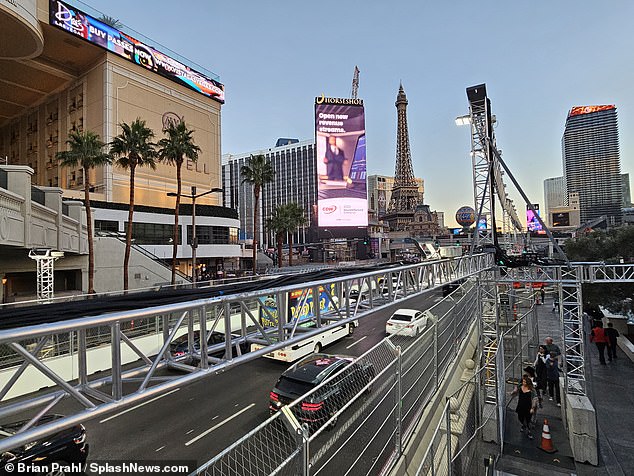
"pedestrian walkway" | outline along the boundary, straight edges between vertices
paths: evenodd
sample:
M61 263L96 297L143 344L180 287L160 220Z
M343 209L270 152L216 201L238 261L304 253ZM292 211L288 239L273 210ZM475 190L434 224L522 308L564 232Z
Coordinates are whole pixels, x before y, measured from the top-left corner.
M509 405L506 415L505 438L505 450L496 467L500 475L508 474L520 476L538 474L568 475L575 474L582 476L599 475L622 476L634 474L634 387L629 387L634 380L634 363L618 348L617 353L618 358L607 365L600 365L597 348L588 339L589 329L586 329L586 365L587 393L596 411L599 445L599 463L597 467L574 461L567 434L562 420L561 409L546 397L542 409L537 410L538 424L534 431L534 440L530 440L521 432L515 411L515 401ZM545 304L537 307L540 340L542 344L546 337L552 337L557 345L564 350L559 314L552 312L552 297ZM550 455L539 448L544 417L548 419L552 440L557 452Z

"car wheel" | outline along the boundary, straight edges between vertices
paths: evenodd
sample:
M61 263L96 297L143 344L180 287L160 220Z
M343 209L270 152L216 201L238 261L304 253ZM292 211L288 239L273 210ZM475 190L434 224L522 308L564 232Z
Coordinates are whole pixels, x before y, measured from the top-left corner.
M320 353L322 347L320 343L319 342L315 344L314 349L314 353Z
M349 323L348 328L348 336L352 336L354 333L355 325L353 323Z
M419 337L419 336L421 332L419 327L416 327L416 332L415 336L418 337Z

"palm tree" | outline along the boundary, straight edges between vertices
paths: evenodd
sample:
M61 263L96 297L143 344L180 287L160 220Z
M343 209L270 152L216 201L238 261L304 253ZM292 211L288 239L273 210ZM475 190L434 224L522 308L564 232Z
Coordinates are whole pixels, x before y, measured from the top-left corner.
M119 124L122 130L121 134L115 137L110 144L110 153L117 158L115 164L122 168L130 171L130 190L128 222L126 234L126 245L124 261L124 290L128 290L128 274L130 251L132 239L133 212L134 208L135 172L137 167L148 166L156 170L156 161L157 153L155 149L155 144L150 141L154 138L154 133L151 129L147 127L145 121L138 118L131 124L124 123Z
M257 264L257 250L259 203L260 194L264 185L270 183L274 180L274 176L275 172L270 162L262 154L255 156L251 155L248 164L241 167L240 172L243 178L241 183L247 183L253 186L254 197L253 218L253 273L256 274Z
M292 202L283 206L284 208L284 215L287 216L288 223L288 227L287 231L288 235L289 253L288 261L289 267L292 266L293 235L298 229L300 227L304 226L307 222L303 209L299 204Z
M158 153L159 160L168 164L176 166L177 184L176 202L174 216L173 247L173 251L171 283L175 285L176 279L176 263L178 244L178 234L179 212L182 183L181 178L181 170L185 157L195 163L198 159L198 155L201 150L198 146L194 144L193 135L194 131L188 129L183 119L178 122L170 122L167 128L163 131L167 137L161 139L158 143L159 148Z
M60 152L56 154L56 158L61 160L61 166L75 168L79 165L83 171L84 193L84 200L85 204L87 221L88 243L89 260L88 269L88 293L91 294L95 293L94 286L94 253L92 213L90 203L90 197L89 170L95 167L102 166L111 163L111 158L109 154L103 151L106 144L101 141L99 135L91 131L87 131L83 132L73 131L66 142L70 150Z
M289 227L288 222L288 216L285 215L282 206L277 206L272 215L267 221L267 226L269 230L275 234L277 251L277 265L280 269L283 265L282 260L282 254L284 235L286 234Z

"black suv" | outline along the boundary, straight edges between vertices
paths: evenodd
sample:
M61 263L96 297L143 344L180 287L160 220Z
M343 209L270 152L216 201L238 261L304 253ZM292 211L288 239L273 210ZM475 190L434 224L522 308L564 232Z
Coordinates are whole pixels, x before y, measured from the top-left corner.
M355 362L353 357L323 354L311 354L290 367L283 373L270 393L269 409L271 414L275 413L283 406L288 404L309 392L329 378L335 376L331 380L293 407L293 411L300 422L308 424L313 429L320 426L329 419L343 406L370 383L375 375L374 366L368 362ZM336 424L336 419L331 424ZM369 386L366 391L370 390Z
M88 455L89 446L86 442L86 431L83 425L79 424L60 431L40 440L25 445L0 455L0 475L16 473L7 471L11 463L15 469L19 463L51 469L53 463L57 463L60 467L56 474L81 474ZM25 420L12 423L0 425L0 437L6 438L15 434L29 421ZM51 414L43 416L35 425L46 424L63 417L62 415Z

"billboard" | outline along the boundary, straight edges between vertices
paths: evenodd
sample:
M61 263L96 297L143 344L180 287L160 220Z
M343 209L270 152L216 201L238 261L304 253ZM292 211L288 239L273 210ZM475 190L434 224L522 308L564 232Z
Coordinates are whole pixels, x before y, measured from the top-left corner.
M571 109L568 116L569 117L580 115L588 114L601 111L614 109L617 107L614 105L597 105L595 106L576 106Z
M552 213L552 218L551 222L553 227L559 227L570 226L570 213L568 212L558 212L556 213Z
M303 290L294 290L289 293L288 298L287 318L289 323L293 324L297 319L300 323L315 318L315 305L312 294L312 290L309 290L306 296ZM276 299L272 296L260 298L260 304L259 315L261 325L265 327L278 327L278 311ZM329 292L322 286L319 287L319 305L320 313L329 312L335 308L331 299L335 292L335 288L334 284L328 285Z
M49 23L89 42L143 67L153 72L200 93L221 103L225 103L224 87L221 83L185 65L173 58L153 48L85 13L59 0L50 0L49 11Z
M536 212L534 213L527 204L526 214L527 228L529 232L538 232L543 230L541 224L535 215L536 214L541 217L539 209L539 204L533 204L532 206Z
M340 227L355 226L364 227L368 225L368 209L366 175L365 121L363 103L362 99L327 98L322 96L315 99L315 116L318 188L317 217L319 227Z

